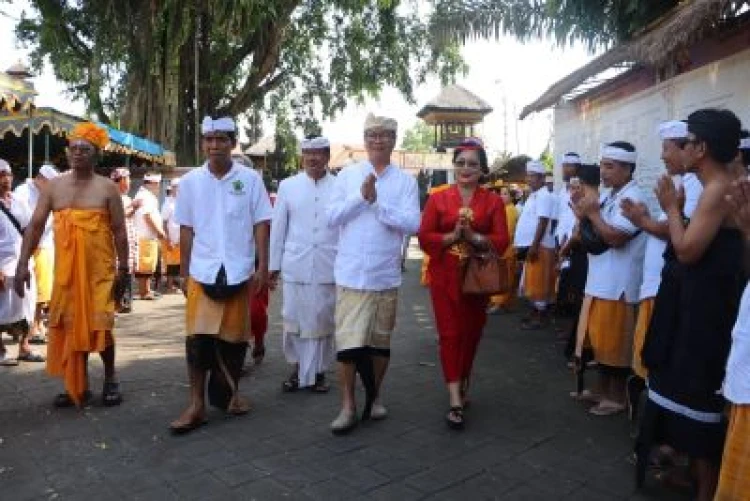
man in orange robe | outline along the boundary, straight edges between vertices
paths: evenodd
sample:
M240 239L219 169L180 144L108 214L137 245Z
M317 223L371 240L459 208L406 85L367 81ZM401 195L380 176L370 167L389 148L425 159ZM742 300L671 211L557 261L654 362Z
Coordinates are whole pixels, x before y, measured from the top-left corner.
M52 213L55 234L55 256L54 281L49 310L47 372L64 380L65 392L57 396L54 403L57 407L82 406L92 397L88 388L87 365L89 352L99 352L104 365L105 377L101 399L105 406L119 405L122 399L115 371L115 351L113 334L115 295L124 289L124 281L128 279L128 243L123 205L116 185L109 179L93 173L102 149L109 143L107 131L92 123L81 123L69 135L67 157L72 172L50 181L49 189L42 192L36 211L25 233L14 284L17 294L22 295L29 280L28 261L42 234L48 217ZM116 278L115 248L119 264Z

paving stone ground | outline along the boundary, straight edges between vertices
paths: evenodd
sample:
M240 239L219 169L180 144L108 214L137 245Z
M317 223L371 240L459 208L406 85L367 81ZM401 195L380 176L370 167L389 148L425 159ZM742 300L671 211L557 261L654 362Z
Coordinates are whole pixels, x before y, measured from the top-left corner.
M391 414L386 421L364 425L347 437L333 437L327 426L338 411L336 387L328 394L281 394L281 382L288 373L280 348L279 300L273 301L266 359L242 384L242 392L253 401L253 413L241 418L228 418L212 410L209 425L186 437L170 437L166 425L178 415L186 401L187 390L183 349L183 298L169 295L156 302L137 302L134 313L117 319L118 358L125 401L121 407L108 409L97 403L81 411L52 409L51 398L61 390L59 381L48 378L41 367L26 364L16 368L0 368L0 499L27 500L309 500L360 499L383 500L439 499L452 500L617 500L684 499L651 483L641 493L634 490L628 422L624 417L594 418L566 395L573 384L552 331L521 332L515 315L491 317L476 360L472 399L464 432L449 431L442 420L448 404L437 356L434 326L428 293L419 284L419 253L411 252L401 292L398 325L393 344L393 356L383 395ZM102 372L99 360L91 360L93 388L100 389Z

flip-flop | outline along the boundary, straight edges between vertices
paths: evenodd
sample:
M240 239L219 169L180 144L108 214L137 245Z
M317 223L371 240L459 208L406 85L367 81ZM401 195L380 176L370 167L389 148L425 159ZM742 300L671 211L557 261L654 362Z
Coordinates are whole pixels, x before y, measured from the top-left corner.
M172 435L179 436L185 435L203 426L209 422L204 417L199 417L187 423L176 425L174 423L170 424L169 429Z
M46 359L41 355L37 353L30 352L18 356L17 360L19 361L36 363L45 362Z
M589 409L589 413L596 416L610 416L618 414L623 412L627 409L626 405L607 402L602 401L597 405Z
M15 366L17 366L19 363L17 359L11 358L7 356L7 353L3 353L1 354L0 355L0 366L10 367Z

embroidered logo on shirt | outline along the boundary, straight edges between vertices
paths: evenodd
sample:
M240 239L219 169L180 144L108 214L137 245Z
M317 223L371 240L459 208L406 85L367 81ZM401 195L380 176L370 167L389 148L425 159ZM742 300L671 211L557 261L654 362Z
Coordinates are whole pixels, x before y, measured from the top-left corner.
M239 195L244 193L244 183L240 180L236 180L232 182L231 187L232 185L232 190L231 192L236 195Z

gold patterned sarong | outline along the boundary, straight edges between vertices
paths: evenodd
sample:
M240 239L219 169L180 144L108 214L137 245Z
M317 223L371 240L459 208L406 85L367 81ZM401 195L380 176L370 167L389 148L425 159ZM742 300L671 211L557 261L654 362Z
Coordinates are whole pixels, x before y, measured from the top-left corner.
M338 287L335 314L336 331L335 335L337 351L368 347L382 349L389 349L391 336L395 326L397 307L398 289L391 289L383 291L367 291Z

